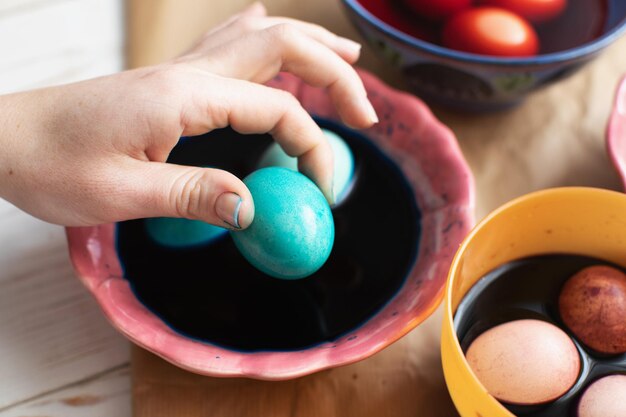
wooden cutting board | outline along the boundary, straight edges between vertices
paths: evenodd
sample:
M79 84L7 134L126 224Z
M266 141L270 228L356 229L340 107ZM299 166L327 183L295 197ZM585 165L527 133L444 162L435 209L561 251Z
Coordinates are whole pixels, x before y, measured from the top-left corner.
M398 342L376 355L359 363L287 382L263 382L244 379L217 379L195 375L179 369L135 346L132 353L133 411L135 417L169 417L192 416L233 417L243 416L406 417L440 417L457 415L447 393L440 364L439 341L441 314L439 309L431 318ZM454 130L476 178L477 190L477 218L512 198L537 189L566 185L584 185L619 189L619 182L606 155L604 143L604 131L618 77L626 71L626 40L622 40L599 59L570 79L535 94L522 107L502 113L478 116L449 113L435 107L435 113ZM248 4L250 0L128 0L129 66L148 65L172 57L185 50L200 34ZM270 14L295 17L321 24L341 35L361 39L347 20L338 0L265 0ZM359 65L372 70L392 85L402 85L399 76L376 59L366 46Z

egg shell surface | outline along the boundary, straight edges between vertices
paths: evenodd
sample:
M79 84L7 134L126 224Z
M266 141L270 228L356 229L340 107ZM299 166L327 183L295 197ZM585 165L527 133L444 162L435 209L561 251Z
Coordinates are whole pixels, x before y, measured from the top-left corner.
M584 269L571 277L562 288L559 298L559 310L562 320L581 342L597 352L605 354L617 354L626 353L626 274L619 270L606 265L596 265Z
M626 416L626 375L620 374L603 377L591 384L582 395L578 408L578 417L622 417Z
M247 229L239 231L230 231L235 244L243 256L256 268L273 277L283 279L299 279L311 275L325 263L331 252L334 241L334 223L331 209L319 188L305 176L290 169L279 167L271 167L258 170L246 177L243 182L249 189L254 200L255 212L253 222Z
M528 21L508 10L495 7L484 6L469 9L454 16L446 22L442 32L442 43L448 48L481 55L514 57L531 56L536 55L540 49L539 38L535 30Z
M535 23L542 23L554 19L564 12L567 6L568 0L483 0L481 4L499 7L509 10Z
M474 374L491 395L500 401L512 404L527 405L541 404L558 398L570 389L576 381L580 370L580 357L574 343L564 331L549 323L538 320L526 319L508 322L494 327L479 335L471 344L466 353L466 358Z

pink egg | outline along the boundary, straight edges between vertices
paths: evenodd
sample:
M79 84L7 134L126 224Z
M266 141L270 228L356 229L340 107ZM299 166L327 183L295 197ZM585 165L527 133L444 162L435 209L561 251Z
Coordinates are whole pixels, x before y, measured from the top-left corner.
M599 379L588 387L581 398L578 409L578 417L622 417L626 416L626 375L612 375Z
M539 404L551 401L566 393L576 382L580 369L580 358L574 343L564 331L547 322L527 319L508 322L489 329L474 340L467 351L466 358L473 372L490 394L499 400L507 403L525 405Z

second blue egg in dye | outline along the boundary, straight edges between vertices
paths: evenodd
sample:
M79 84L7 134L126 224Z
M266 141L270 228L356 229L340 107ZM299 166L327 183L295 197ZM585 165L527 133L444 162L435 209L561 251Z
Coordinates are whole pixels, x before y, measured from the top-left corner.
M333 192L335 196L336 204L340 204L349 194L352 187L354 172L354 157L350 148L344 140L338 134L326 129L322 129L333 150L334 162ZM278 143L272 143L261 156L258 166L261 168L273 166L288 168L298 172L297 163L297 158L291 157L284 152Z
M171 248L183 248L200 245L207 244L226 234L227 230L223 228L198 220L191 220L183 218L176 218L161 217L157 218L149 218L144 220L147 234L159 245Z

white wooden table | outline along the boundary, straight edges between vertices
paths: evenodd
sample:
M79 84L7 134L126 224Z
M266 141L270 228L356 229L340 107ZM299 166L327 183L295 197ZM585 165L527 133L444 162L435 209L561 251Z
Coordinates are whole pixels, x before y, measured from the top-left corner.
M129 344L107 324L95 303L74 277L68 257L63 229L38 221L0 200L0 417L130 417ZM612 47L613 52L576 76L531 97L525 107L500 115L469 116L441 113L440 117L448 125L453 126L476 177L479 194L477 211L478 219L501 203L526 192L547 187L567 185L587 185L619 189L620 185L604 151L604 129L617 76L626 71L625 40ZM123 67L122 0L0 0L0 94L85 78L116 71ZM272 0L276 8L298 0ZM545 110L528 117L527 110L534 106ZM224 1L214 3L231 7L235 0ZM489 125L490 135L483 134L483 125ZM304 2L303 7L314 7L314 2ZM159 48L167 47L166 43L155 42ZM514 133L510 127L514 124L518 127Z
M0 417L36 416L57 417L87 416L94 417L130 417L129 343L106 322L95 302L74 276L69 260L63 228L38 221L0 199ZM123 35L122 0L0 0L0 93L4 93L68 82L117 71L123 67Z

